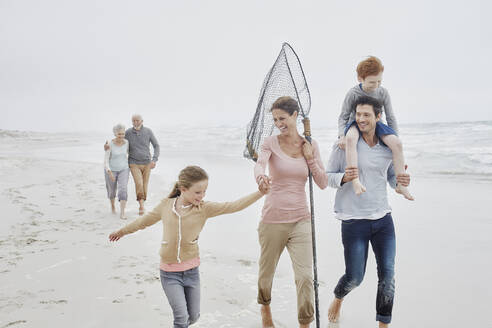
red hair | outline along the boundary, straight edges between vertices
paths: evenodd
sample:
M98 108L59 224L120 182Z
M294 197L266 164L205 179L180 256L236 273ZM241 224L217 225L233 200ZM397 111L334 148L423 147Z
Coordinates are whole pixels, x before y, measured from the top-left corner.
M373 56L369 56L368 58L362 61L357 65L357 69L356 69L358 77L364 79L368 76L377 75L382 72L384 71L384 67L381 62L378 58Z

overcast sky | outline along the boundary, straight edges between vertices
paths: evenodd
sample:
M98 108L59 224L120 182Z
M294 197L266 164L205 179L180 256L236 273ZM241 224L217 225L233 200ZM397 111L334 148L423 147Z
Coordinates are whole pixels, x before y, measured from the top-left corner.
M262 82L284 42L288 40L300 57L312 95L311 119L315 125L335 126L345 94L356 82L355 66L367 55L375 55L382 59L385 69L383 84L390 92L399 124L443 121L492 120L491 86L492 66L492 7L489 1L306 1L226 0L222 1L152 0L127 1L117 0L0 0L0 128L43 131L110 130L115 123L122 122L129 125L131 113L142 113L146 125L153 127L185 124L246 126L254 112Z

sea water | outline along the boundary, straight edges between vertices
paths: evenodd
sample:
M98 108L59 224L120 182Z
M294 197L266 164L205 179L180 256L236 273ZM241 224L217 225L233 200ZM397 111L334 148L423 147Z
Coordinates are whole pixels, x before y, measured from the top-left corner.
M400 134L403 145L406 162L413 177L441 177L457 179L472 179L478 181L492 181L492 121L482 121L478 122L431 123L421 124L401 124ZM246 126L187 126L158 128L149 123L159 141L161 152L159 165L165 165L166 157L176 158L182 156L189 158L197 157L218 158L242 158L245 146ZM103 143L112 137L111 130L106 133L56 133L24 132L0 130L0 155L4 157L14 153L18 154L25 150L24 155L57 160L103 163ZM336 139L337 132L335 127L314 127L311 134L320 146L322 159L326 163Z

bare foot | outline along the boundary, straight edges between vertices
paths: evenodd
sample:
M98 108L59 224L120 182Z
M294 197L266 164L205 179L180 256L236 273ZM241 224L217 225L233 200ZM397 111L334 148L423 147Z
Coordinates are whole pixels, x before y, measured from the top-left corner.
M366 192L366 188L363 186L358 178L357 178L353 180L352 179L352 184L356 195L359 195L363 193L364 192Z
M138 199L139 205L139 215L143 215L145 211L144 208L144 201L145 200L141 199L139 201Z
M328 318L330 322L334 323L338 322L338 321L340 314L341 307L343 299L335 298L334 299L330 305L329 309L328 310Z
M410 193L408 190L408 188L403 186L399 184L398 183L395 189L396 192L401 194L407 199L413 201L414 199L414 198Z
M269 305L263 305L261 306L262 326L264 328L273 328L275 327L273 323L270 307Z
M128 218L126 216L123 212L120 216L120 219L125 220Z

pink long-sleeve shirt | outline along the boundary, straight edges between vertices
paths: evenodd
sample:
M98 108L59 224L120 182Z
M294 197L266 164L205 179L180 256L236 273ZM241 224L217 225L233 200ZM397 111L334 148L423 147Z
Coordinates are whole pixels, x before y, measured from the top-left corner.
M322 189L326 188L328 182L322 161L317 143L313 140L313 152L314 158L307 162L304 157L296 158L291 157L284 153L280 147L277 136L270 136L264 140L254 171L256 181L258 181L260 175L264 175L268 165L269 175L272 180L271 190L266 196L262 213L262 221L266 223L290 223L299 221L310 217L305 189L306 182L308 178L309 169L311 170L315 183Z

